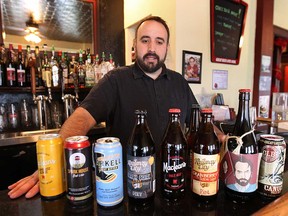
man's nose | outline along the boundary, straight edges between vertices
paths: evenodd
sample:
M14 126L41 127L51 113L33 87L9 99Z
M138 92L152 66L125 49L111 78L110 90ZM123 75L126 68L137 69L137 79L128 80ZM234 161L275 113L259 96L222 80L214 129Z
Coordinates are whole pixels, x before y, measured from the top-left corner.
M150 51L154 52L155 50L155 44L152 42L151 41L148 45L148 47L149 51Z

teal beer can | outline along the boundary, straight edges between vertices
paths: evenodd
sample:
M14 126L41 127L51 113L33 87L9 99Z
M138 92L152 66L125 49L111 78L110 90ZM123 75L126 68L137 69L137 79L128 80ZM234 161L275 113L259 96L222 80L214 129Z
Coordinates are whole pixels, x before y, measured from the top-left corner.
M123 190L123 168L122 147L120 142L118 138L112 137L103 137L105 138L98 139L94 147L95 172L96 186L96 194L97 202L100 206L107 207L112 207L121 203L123 199L124 195Z

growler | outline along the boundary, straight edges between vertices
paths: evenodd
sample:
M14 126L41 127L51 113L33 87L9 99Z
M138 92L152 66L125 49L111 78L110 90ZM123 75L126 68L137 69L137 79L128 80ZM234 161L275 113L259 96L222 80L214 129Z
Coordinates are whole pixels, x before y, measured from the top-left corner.
M155 145L149 128L146 119L147 112L144 110L135 110L136 121L132 133L128 141L127 158L127 185L129 201L133 204L145 205L150 203L154 201L156 187L155 168L156 170L155 159Z
M193 154L193 149L192 149L195 143L196 139L196 135L199 128L200 120L200 106L197 104L192 104L191 111L190 122L189 129L186 134L187 144L188 153L187 166L186 170L187 172L186 177L189 181L191 177L192 158Z
M230 199L236 202L245 202L249 200L253 197L258 186L258 178L259 162L260 160L258 152L258 148L255 135L252 129L249 115L249 111L250 89L239 89L239 103L238 112L234 128L233 133L229 138L227 144L227 150L221 163L221 167L223 171L226 193Z
M180 122L180 109L169 109L169 122L162 142L161 149L161 153L162 161L161 166L162 170L161 171L162 177L161 181L162 185L162 193L165 199L172 201L179 200L184 196L185 190L185 184L187 156L187 144L186 139L183 133Z
M201 122L198 131L196 135L196 139L195 143L192 148L193 152L192 164L191 185L192 194L196 200L202 203L212 203L217 197L218 192L219 188L219 181L220 159L220 144L216 135L214 131L212 120L212 108L206 108L201 110Z

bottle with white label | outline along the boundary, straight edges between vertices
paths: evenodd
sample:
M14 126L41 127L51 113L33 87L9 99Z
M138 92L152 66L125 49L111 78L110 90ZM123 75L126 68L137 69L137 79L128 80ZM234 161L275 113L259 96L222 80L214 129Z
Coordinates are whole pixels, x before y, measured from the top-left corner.
M136 121L131 135L128 142L127 157L127 185L129 201L133 204L142 205L146 205L154 201L155 192L156 188L155 167L155 146L154 141L150 132L146 119L147 112L144 110L135 110Z
M192 169L191 178L191 187L192 193L194 197L198 202L207 204L212 203L216 200L219 188L219 181L220 159L220 144L217 137L214 132L212 121L212 108L205 108L201 110L201 122L198 131L196 135L196 140L193 149Z

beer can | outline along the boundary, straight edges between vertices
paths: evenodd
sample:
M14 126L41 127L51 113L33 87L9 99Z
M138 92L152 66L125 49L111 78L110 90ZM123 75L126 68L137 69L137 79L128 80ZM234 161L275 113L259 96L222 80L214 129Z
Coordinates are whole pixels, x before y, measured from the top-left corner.
M283 178L286 153L286 144L284 138L280 136L268 134L260 136L259 142L259 146L262 153L258 182L258 192L266 198L274 198L280 196L282 191L283 182Z
M106 137L97 140L94 149L95 168L96 190L97 203L101 206L108 207L112 207L117 205L121 203L123 199L123 170L122 151L122 147L120 142L118 138L112 137Z
M92 197L93 193L92 184L92 161L91 146L89 140L87 136L73 136L65 139L64 146L65 152L66 176L67 182L66 191L67 191L66 195L68 199L71 203L76 205L79 204L84 204L88 199Z
M43 199L55 199L61 196L65 193L65 182L64 167L63 144L62 137L58 134L46 134L40 136L36 144L37 160L39 177L39 181L40 193Z

